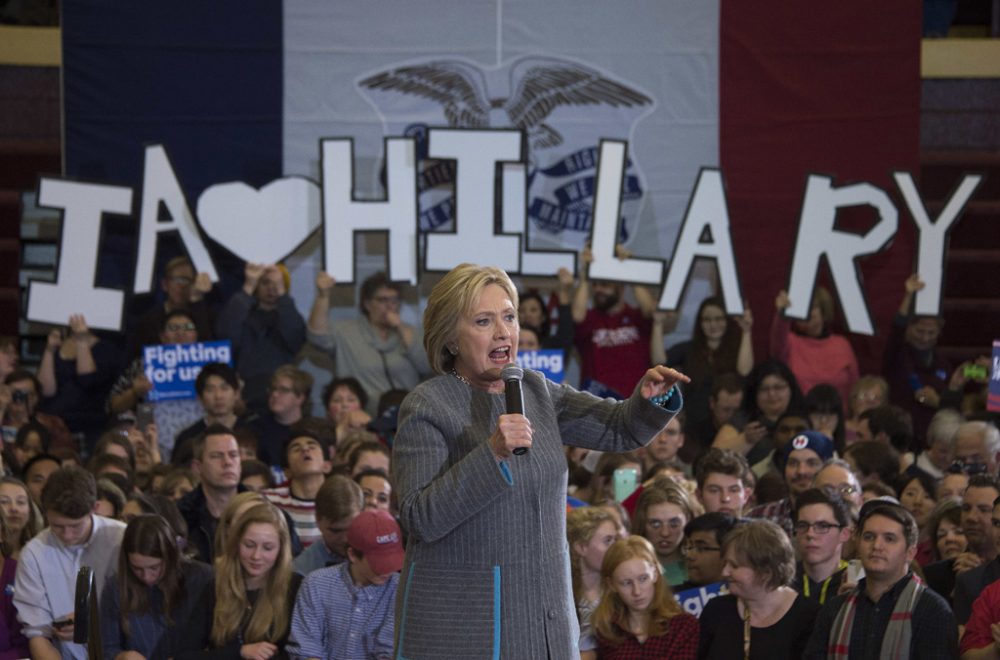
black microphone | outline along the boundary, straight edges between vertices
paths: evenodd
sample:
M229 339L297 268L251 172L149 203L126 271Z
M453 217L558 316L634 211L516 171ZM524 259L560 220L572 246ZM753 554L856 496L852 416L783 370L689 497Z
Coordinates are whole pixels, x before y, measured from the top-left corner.
M521 381L523 377L523 370L513 362L504 366L501 372L501 377L505 384L505 397L507 414L524 414L524 406L523 395L521 387ZM513 450L513 454L518 456L526 454L529 449L525 447L518 447Z

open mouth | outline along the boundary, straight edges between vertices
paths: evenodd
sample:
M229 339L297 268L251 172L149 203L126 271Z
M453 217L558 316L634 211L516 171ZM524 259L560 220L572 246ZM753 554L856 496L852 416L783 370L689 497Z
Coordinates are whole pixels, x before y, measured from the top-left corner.
M489 359L493 362L499 364L506 364L510 362L511 350L511 346L503 346L505 347L497 348L489 353Z

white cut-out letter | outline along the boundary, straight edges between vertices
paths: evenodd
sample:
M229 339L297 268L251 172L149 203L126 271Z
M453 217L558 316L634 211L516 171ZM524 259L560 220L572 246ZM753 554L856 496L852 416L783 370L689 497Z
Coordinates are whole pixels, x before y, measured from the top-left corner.
M159 233L177 231L197 272L207 273L213 282L219 281L216 269L201 238L193 216L178 182L165 148L161 145L146 146L144 165L138 246L134 285L134 293L147 293L152 289L155 259ZM158 222L159 206L162 201L172 220L164 222Z
M388 275L390 280L417 283L417 227L416 148L413 138L392 138L385 141L386 201L354 199L353 141L349 139L325 139L320 141L323 202L323 269L341 283L355 282L354 235L358 232L388 232Z
M804 320L809 316L812 296L821 258L826 256L848 327L853 332L872 336L874 329L854 261L857 257L879 252L890 242L898 227L898 212L886 192L871 184L865 183L834 188L830 177L809 175L787 290L792 304L785 311L785 317ZM864 236L834 229L838 208L866 205L874 207L879 220Z
M619 232L621 191L625 168L626 142L617 140L601 140L596 176L591 239L592 260L588 274L590 280L608 280L640 284L659 285L662 280L663 261L658 259L629 258L622 260L617 258L615 249Z
M728 314L738 315L743 313L743 297L729 227L729 217L721 172L717 169L707 168L701 170L668 266L667 275L658 307L667 310L677 309L697 258L714 259L719 278L721 291ZM707 243L700 240L706 233L711 237Z
M982 180L982 175L966 175L947 202L936 220L931 220L916 188L911 175L905 172L895 172L894 178L918 230L918 254L916 270L926 287L916 293L914 313L918 315L936 316L940 314L945 254L948 243L948 233Z
M492 265L515 274L520 266L521 235L505 236L496 232L496 195L497 163L522 161L522 134L515 130L484 130L430 129L429 134L428 157L440 159L452 159L456 161L455 204L455 229L453 233L431 232L426 235L425 266L430 271L446 271L463 262Z
M576 255L575 251L553 251L533 250L528 247L527 201L527 190L526 167L524 163L501 163L502 197L502 231L506 234L522 233L524 238L521 243L520 266L518 272L524 276L556 276L560 268L566 268L575 274Z
M127 187L83 183L42 177L39 184L38 204L43 207L63 209L56 283L32 281L29 285L27 320L62 325L67 325L70 314L79 313L84 315L89 326L93 328L120 331L124 293L120 290L95 287L95 281L103 212L125 215L131 214L133 190Z

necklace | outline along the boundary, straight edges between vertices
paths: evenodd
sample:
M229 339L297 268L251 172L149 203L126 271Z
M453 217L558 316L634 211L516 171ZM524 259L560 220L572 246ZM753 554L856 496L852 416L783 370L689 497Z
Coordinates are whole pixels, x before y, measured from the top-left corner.
M471 382L463 376L458 373L455 369L452 369L450 373L456 378L463 383L471 387Z

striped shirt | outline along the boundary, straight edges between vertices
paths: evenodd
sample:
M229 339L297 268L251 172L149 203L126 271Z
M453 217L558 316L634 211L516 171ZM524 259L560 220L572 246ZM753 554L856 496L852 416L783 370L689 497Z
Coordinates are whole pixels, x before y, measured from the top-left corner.
M384 585L357 586L350 574L350 561L339 565L314 571L307 576L298 594L292 618L289 639L286 650L292 660L315 658L330 660L378 660L391 657L394 631L394 608L399 575L394 573Z
M293 523L303 548L307 548L315 542L321 540L321 535L315 516L315 501L297 498L290 492L290 483L286 482L280 486L262 491L263 495L273 504L288 514Z

